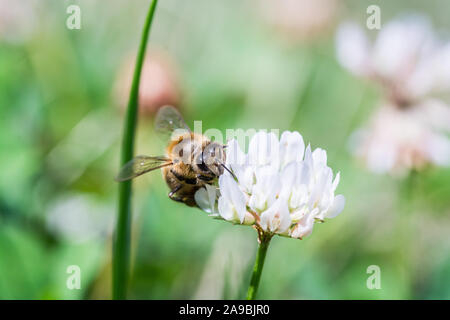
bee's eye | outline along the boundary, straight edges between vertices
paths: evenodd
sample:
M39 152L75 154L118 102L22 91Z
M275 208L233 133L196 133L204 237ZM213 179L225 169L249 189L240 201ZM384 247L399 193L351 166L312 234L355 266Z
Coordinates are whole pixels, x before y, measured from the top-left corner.
M183 149L180 149L179 154L180 157L183 157L184 152Z

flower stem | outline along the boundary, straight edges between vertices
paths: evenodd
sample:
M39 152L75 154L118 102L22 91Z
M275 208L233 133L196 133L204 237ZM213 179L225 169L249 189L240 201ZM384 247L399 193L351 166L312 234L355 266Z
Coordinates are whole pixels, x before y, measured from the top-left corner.
M261 235L259 238L259 243L252 275L250 283L247 294L247 300L254 300L256 295L260 280L268 247L269 247L271 236L265 235Z
M113 247L113 299L126 299L126 294L129 272L131 216L131 195L132 185L130 180L119 183L118 204L118 215ZM121 154L121 165L123 165L132 159L134 151L134 144L138 110L138 99L140 79L147 43L149 33L158 0L152 0L147 16L143 30L135 67L125 120Z

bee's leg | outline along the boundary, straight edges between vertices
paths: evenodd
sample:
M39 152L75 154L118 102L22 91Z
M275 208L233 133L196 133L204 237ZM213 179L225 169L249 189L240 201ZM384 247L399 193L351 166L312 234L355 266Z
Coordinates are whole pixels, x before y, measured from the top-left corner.
M169 198L174 201L184 203L184 198L179 197L172 195L174 196L170 196L169 194Z
M169 192L168 197L172 200L179 202L183 202L183 198L175 196L176 192L178 192L182 187L182 185L179 185L177 186Z

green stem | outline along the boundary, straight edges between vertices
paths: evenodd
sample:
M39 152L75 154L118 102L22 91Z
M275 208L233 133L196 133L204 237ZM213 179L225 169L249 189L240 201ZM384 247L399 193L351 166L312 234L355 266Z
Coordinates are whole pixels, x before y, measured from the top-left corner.
M255 262L251 279L247 294L247 300L254 300L256 295L260 280L268 247L269 247L271 236L262 235L259 240L259 244Z
M129 272L131 216L131 194L132 186L131 181L124 181L119 184L118 203L118 215L113 248L113 299L126 299L126 294ZM134 144L138 110L138 96L141 72L144 60L148 37L154 14L158 0L152 0L145 23L143 30L135 67L125 120L122 144L121 157L121 165L123 165L132 159L134 151Z

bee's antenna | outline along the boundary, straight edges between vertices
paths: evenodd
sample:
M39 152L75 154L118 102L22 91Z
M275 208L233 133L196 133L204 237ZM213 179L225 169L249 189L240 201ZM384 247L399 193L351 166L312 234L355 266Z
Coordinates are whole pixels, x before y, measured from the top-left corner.
M236 181L237 179L237 178L234 174L224 163L220 162L219 162L221 166L231 174Z

